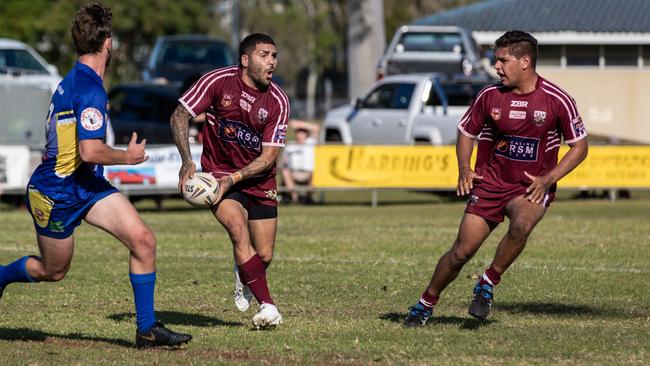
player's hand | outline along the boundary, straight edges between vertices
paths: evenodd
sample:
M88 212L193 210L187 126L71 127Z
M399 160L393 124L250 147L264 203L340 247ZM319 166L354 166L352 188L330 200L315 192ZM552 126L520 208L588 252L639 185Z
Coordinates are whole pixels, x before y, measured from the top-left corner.
M215 200L215 205L219 203L222 199L225 194L235 183L233 177L230 175L226 175L217 179L217 180L219 184L219 190L217 196Z
M180 193L183 193L183 188L186 181L194 176L194 174L196 171L196 167L193 161L184 161L183 162L179 171L179 178L178 189Z
M543 201L549 189L553 183L553 179L549 175L539 176L534 176L525 171L524 173L533 183L527 188L526 192L526 196L529 201L536 204L541 204Z
M127 164L132 165L136 165L148 160L149 156L145 154L146 139L144 139L139 143L137 143L137 133L133 132L129 143L126 151L127 155Z
M482 180L484 176L480 176L474 172L471 168L460 168L457 186L457 190L456 192L458 196L463 196L469 194L473 188L473 184L474 180Z

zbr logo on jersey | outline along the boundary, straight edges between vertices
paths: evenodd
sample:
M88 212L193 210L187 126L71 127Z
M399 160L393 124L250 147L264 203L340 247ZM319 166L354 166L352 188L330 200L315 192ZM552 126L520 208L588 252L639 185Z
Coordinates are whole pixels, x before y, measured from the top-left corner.
M99 110L95 108L90 107L83 110L81 114L81 124L83 128L89 131L95 131L101 128L103 124L103 114Z
M500 120L501 116L501 108L499 108L493 107L490 114L492 118L495 122Z
M260 108L258 111L257 115L258 121L260 124L264 124L266 122L268 115L268 110L267 112L264 108Z
M230 106L232 104L233 100L233 96L229 94L225 94L222 96L221 103L222 107L226 108Z
M515 136L503 136L497 143L494 151L496 155L504 157L511 160L524 161L537 161L539 143L539 139Z
M220 118L219 121L219 137L226 141L238 143L240 146L258 151L261 149L261 138L257 132L241 122Z

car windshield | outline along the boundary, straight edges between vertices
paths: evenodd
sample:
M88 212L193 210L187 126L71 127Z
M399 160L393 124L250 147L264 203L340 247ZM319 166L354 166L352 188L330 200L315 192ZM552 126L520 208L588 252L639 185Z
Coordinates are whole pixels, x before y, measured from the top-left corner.
M418 52L446 52L461 53L463 50L462 45L463 43L461 35L458 33L449 32L451 33L405 33L402 35L398 45L398 51L405 52L413 51Z
M26 50L20 49L0 49L0 73L8 73L41 74L47 74L46 68Z
M484 87L484 83L470 83L452 82L450 83L442 83L441 86L445 94L449 106L470 106L478 92ZM432 88L428 99L426 105L432 105L434 106L442 104L436 90Z
M363 108L374 109L408 109L409 103L410 103L415 84L409 83L394 83L380 85L367 96L363 103Z
M180 41L178 42L167 42L162 47L158 61L160 65L171 67L179 65L211 65L215 67L227 66L233 64L233 60L225 44L219 42L201 41Z

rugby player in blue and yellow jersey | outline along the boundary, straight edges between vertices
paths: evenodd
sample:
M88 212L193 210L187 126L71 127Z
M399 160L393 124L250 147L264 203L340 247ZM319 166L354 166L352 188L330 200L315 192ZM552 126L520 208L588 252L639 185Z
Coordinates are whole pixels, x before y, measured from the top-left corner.
M191 335L173 332L157 321L154 309L154 288L156 277L156 242L154 234L144 223L131 203L103 177L103 165L138 164L148 159L144 150L146 141L137 144L137 136L134 132L126 151L114 149L105 144L107 97L103 84L103 76L110 62L112 45L112 11L98 3L91 3L78 12L70 29L79 60L62 81L53 96L46 122L46 148L41 165L35 170L28 184L26 195L27 205L34 221L40 256L25 256L5 266L0 266L0 298L6 285L16 282L60 281L69 269L74 247L74 230L83 220L110 233L121 241L130 251L130 278L134 293L137 326L136 343L137 347L174 346L189 342Z

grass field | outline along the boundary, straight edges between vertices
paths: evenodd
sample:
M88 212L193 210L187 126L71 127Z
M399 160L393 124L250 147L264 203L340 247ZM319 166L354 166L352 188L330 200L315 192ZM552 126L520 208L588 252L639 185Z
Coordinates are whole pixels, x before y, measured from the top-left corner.
M635 199L615 202L559 200L530 238L528 247L498 286L491 318L479 323L466 314L475 278L490 261L504 227L499 228L443 295L430 323L424 328L404 329L400 324L409 306L416 301L429 280L435 261L452 244L463 208L462 203L388 204L373 209L365 205L290 206L281 208L276 256L268 276L272 291L286 322L274 331L253 331L250 321L255 309L240 314L232 302L232 254L227 236L207 211L185 209L181 202L165 213L143 209L143 217L158 235L158 277L156 299L159 318L172 328L192 333L195 339L181 350L138 350L133 348L134 322L131 287L128 280L127 253L113 238L86 224L80 227L71 271L63 282L33 285L15 284L8 287L0 303L0 365L97 364L429 364L443 365L474 364L650 364L650 247L650 199ZM0 263L5 264L22 255L35 253L33 228L27 212L4 208L0 213Z

